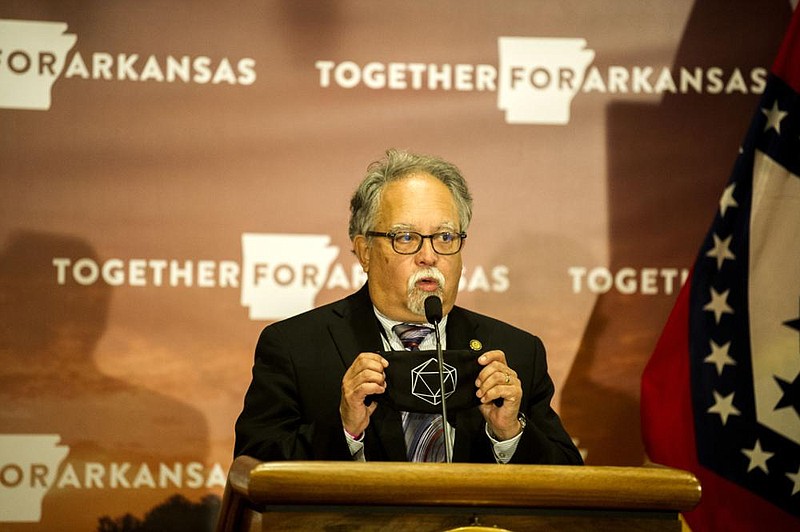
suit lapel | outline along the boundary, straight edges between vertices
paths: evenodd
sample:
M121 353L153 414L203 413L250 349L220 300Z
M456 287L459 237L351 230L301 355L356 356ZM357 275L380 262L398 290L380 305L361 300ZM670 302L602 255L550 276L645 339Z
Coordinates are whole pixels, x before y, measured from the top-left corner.
M469 347L470 340L477 339L483 342L479 335L477 324L473 323L462 309L458 307L454 307L448 315L447 322L447 345L448 349L465 349Z
M375 352L383 348L379 330L379 324L375 315L366 284L359 291L345 299L333 308L334 313L339 319L332 320L329 326L329 330L343 363L346 368L352 364L358 354L362 352Z
M334 313L339 319L333 320L329 326L329 330L345 368L350 367L358 354L364 352L377 352L383 349L380 331L380 325L375 314L366 283L358 292L347 298L334 308ZM365 440L365 454L368 461L387 460L401 461L406 460L405 447L400 414L382 403L372 415Z

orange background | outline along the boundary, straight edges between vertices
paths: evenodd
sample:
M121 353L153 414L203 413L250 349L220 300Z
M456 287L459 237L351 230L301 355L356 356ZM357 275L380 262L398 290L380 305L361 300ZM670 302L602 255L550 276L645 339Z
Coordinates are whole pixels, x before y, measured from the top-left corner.
M789 19L789 2L527 1L502 2L253 2L3 2L0 18L66 22L78 41L66 57L79 53L88 62L94 53L140 54L139 69L147 56L208 56L214 62L252 57L257 78L249 85L66 78L56 80L49 111L0 109L0 357L0 434L59 434L71 451L64 463L191 463L230 465L234 424L247 385L255 340L265 321L250 320L237 287L79 285L70 275L59 285L52 258L202 260L242 262L242 233L323 234L340 250L335 262L349 272L354 262L347 237L348 202L367 165L391 146L440 155L460 166L475 196L475 213L464 254L468 281L477 269L508 268L508 291L461 290L460 305L503 319L541 336L547 346L551 373L557 385L556 408L591 464L639 465L644 459L639 433L639 378L678 290L667 293L661 280L656 294L592 293L584 282L576 294L569 268L686 269L697 253L759 94L665 94L580 92L573 98L569 125L506 124L495 91L415 90L321 87L315 61L497 65L499 36L583 38L596 55L593 64L605 77L610 67L721 68L726 74L768 67ZM138 516L178 492L194 502L221 489L112 489L52 489L46 499L41 529L94 529L100 516ZM351 290L321 288L315 304L336 300ZM0 523L0 530L34 530L36 525Z

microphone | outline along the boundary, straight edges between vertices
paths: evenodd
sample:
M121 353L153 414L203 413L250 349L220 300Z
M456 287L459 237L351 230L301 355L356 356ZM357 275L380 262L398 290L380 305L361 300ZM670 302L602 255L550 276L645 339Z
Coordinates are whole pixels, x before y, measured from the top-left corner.
M442 303L440 298L436 295L432 295L427 297L424 302L425 314L427 321L435 326L441 321L443 316Z
M438 326L443 316L442 302L439 296L433 295L427 297L424 303L425 313L426 318L434 327L439 372L439 376L441 399L442 422L445 446L446 463L452 463L452 444L447 425L447 413L445 396L444 375L444 365L440 334Z

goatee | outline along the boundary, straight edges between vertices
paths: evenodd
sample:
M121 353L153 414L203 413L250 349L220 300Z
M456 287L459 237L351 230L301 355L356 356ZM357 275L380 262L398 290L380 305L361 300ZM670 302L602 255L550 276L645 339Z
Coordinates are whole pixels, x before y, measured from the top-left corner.
M438 296L442 299L445 286L445 280L444 276L438 268L433 267L429 267L418 270L412 274L408 281L408 287L407 308L416 315L425 316L424 302L429 296L434 295ZM431 291L422 290L416 286L417 282L425 278L435 280L438 286L435 290Z

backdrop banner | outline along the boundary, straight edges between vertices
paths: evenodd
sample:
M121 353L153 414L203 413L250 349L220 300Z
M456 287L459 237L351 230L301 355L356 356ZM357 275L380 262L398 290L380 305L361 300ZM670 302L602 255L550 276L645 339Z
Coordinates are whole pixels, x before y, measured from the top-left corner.
M392 146L441 156L460 166L475 196L475 214L466 244L458 304L515 324L543 338L557 394L553 404L590 465L640 465L645 459L639 428L640 377L706 231L792 12L787 0L581 1L423 2L385 1L302 2L32 1L5 0L0 12L0 530L204 530L212 525L232 457L233 426L249 381L255 341L264 325L345 296L365 282L347 236L349 197L370 164Z

